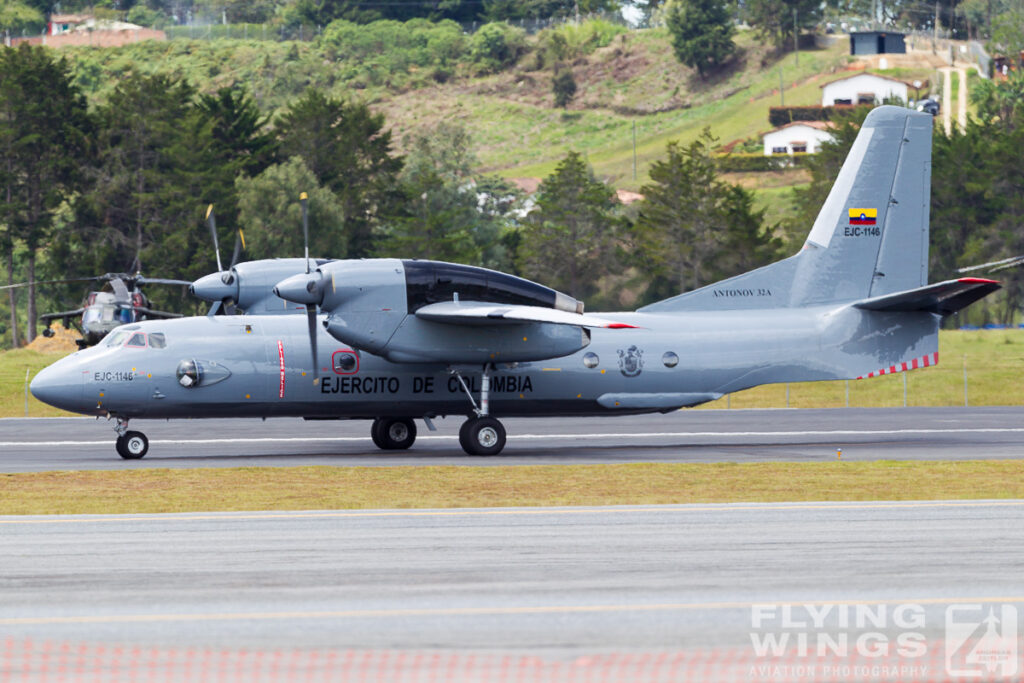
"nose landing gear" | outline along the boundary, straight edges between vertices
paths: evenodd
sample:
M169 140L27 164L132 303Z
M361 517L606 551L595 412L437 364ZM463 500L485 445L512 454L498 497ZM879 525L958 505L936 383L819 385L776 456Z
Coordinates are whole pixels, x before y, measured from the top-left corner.
M148 451L148 438L142 433L138 431L131 431L127 429L128 423L128 419L124 418L117 418L117 423L114 429L118 435L115 445L116 450L123 459L140 459L144 457Z

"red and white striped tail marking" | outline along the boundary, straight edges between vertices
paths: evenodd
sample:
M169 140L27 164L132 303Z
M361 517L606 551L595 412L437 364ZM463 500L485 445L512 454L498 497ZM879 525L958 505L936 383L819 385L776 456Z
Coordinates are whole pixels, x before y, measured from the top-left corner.
M865 376L858 376L857 379L861 379L908 371L914 369L931 367L938 364L939 355L938 352L934 352L908 362L902 362L899 366L895 365L869 373Z

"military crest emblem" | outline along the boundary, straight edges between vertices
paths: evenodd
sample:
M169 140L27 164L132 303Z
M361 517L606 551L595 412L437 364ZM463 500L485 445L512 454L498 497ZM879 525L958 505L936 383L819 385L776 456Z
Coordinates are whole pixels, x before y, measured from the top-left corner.
M643 365L643 358L642 360L643 351L635 345L631 345L628 349L623 350L619 348L618 352L620 372L627 377L635 377L642 373Z

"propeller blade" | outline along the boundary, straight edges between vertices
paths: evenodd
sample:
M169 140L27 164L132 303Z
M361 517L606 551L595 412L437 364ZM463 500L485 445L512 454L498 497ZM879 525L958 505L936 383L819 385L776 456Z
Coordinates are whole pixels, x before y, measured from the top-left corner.
M310 339L312 359L312 365L314 385L318 383L319 379L318 374L317 337L316 322L317 324L317 307L314 305L307 305L307 320Z
M217 314L223 303L222 301L215 301L211 306L206 316L213 316Z
M304 255L306 262L306 273L310 274L309 255L308 213L308 196L306 192L302 192L300 195L300 201L302 213L302 221L304 240Z
M219 252L219 246L213 209L213 204L209 204L206 214L206 219L211 231L213 239L215 250L218 271L223 271L222 263Z
M245 247L243 231L239 228L236 234L236 238L232 258L230 264L229 269L234 268L238 261L242 250Z

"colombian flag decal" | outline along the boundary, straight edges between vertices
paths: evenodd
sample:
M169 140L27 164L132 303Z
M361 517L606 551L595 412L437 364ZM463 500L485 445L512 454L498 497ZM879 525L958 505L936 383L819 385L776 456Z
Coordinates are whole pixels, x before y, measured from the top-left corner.
M875 225L877 218L877 209L873 208L849 208L849 221L851 225Z

